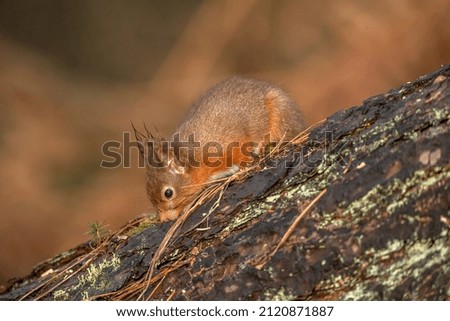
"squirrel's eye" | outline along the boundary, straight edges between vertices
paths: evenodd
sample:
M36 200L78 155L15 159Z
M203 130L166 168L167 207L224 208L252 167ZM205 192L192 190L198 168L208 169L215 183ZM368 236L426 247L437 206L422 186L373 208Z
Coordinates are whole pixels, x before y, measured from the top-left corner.
M169 199L170 198L173 196L173 190L170 188L166 188L164 192L164 196Z

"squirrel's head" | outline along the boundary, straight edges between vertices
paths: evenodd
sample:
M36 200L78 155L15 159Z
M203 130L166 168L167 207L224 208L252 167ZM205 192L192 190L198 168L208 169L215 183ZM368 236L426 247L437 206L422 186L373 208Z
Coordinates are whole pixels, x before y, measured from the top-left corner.
M185 157L178 152L171 146L170 142L161 138L156 138L147 131L147 137L141 134L135 129L136 138L141 156L146 160L147 176L146 190L149 201L159 214L159 217L162 222L169 220L175 220L182 212L195 198L201 188L192 185L191 178L191 168Z
M161 221L175 220L187 206L194 200L196 193L195 188L190 186L191 181L188 167L181 164L179 160L170 150L167 158L161 158L156 151L152 157L157 157L161 160L158 166L153 166L147 162L147 181L146 188L149 201L158 212Z

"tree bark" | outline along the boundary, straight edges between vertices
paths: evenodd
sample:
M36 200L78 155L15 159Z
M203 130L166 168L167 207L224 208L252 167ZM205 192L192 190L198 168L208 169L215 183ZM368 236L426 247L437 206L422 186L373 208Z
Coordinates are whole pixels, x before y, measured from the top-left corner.
M222 195L217 195L194 211L172 237L156 263L149 283L147 273L153 256L172 223L149 224L147 219L139 218L97 244L83 244L40 265L27 277L13 281L0 296L0 300L28 300L135 299L139 298L161 300L292 300L450 300L450 198L449 194L450 170L450 64L387 93L364 100L363 105L338 112L310 132L308 140L301 146L287 145L281 154L269 158L261 170L250 172L245 178L230 183ZM291 227L287 240L279 242ZM203 213L210 213L206 220Z

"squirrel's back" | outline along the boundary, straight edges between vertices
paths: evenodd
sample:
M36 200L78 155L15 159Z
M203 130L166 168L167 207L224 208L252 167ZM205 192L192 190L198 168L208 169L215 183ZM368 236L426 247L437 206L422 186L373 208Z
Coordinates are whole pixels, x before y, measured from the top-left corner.
M181 138L187 139L189 134L194 134L196 140L202 143L209 141L216 141L225 144L236 141L240 142L244 140L258 142L262 140L266 134L270 134L270 139L274 141L289 140L299 134L304 127L303 117L295 104L281 88L266 82L238 77L233 77L220 82L208 90L195 101L182 123L175 132L180 134Z

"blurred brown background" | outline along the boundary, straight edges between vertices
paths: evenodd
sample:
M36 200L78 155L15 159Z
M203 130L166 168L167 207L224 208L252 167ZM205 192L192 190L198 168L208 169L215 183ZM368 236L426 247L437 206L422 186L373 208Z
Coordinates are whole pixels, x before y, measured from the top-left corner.
M120 140L123 131L130 131L130 123L155 125L164 133L169 134L195 97L216 81L234 74L269 80L284 86L302 107L310 124L338 110L360 104L362 99L383 92L450 62L450 1L389 0L297 1L292 0L234 1L142 1L99 0L85 1L34 0L30 1L0 1L0 285L9 278L26 274L34 264L87 240L88 223L101 221L113 230L148 209L144 188L144 169L106 169L100 167L102 144L109 140Z

